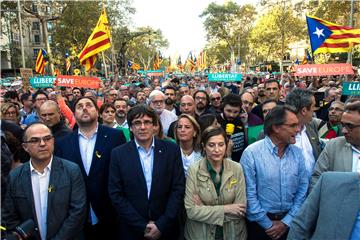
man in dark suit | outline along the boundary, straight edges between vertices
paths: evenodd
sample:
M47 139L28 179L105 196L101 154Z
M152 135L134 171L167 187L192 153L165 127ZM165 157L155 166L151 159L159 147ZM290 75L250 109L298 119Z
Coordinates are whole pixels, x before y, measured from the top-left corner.
M79 128L73 131L73 133L62 138L57 141L55 151L55 155L71 160L79 165L83 176L85 180L88 200L89 213L85 227L85 235L86 239L101 239L105 233L112 239L115 232L116 217L109 198L108 189L108 179L110 156L111 150L115 147L120 145L126 142L122 131L104 126L97 123L98 115L98 108L93 98L84 96L77 99L74 104L75 108L75 118Z
M157 116L154 110L149 107L142 105L138 105L130 110L127 117L130 128L134 135L134 140L114 149L111 154L111 158L109 180L109 193L112 202L120 219L119 232L119 238L124 239L177 239L179 227L177 221L177 217L183 206L183 202L185 190L185 180L180 151L179 147L173 143L169 141L158 140L153 137L154 131L154 126L157 121Z
M54 144L54 138L49 128L42 123L34 123L27 127L24 134L23 146L30 156L30 160L11 172L7 188L7 194L2 209L2 217L1 221L10 231L28 219L32 219L35 225L34 239L57 239L62 240L69 239L82 239L83 224L86 217L86 196L85 185L78 166L72 162L53 156Z

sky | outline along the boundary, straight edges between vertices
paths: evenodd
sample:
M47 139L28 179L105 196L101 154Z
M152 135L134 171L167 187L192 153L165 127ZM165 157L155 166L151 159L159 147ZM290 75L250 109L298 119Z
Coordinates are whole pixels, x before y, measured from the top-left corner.
M206 34L203 25L204 19L199 17L199 16L211 2L215 2L219 4L223 4L225 0L133 0L133 5L136 9L136 13L133 17L133 23L136 27L149 26L156 30L157 29L161 29L163 35L169 42L169 48L162 52L162 55L166 57L170 55L173 59L180 54L183 61L186 59L190 51L191 51L197 55L204 47L206 43ZM237 3L242 5L246 3L251 3L251 0L237 1Z

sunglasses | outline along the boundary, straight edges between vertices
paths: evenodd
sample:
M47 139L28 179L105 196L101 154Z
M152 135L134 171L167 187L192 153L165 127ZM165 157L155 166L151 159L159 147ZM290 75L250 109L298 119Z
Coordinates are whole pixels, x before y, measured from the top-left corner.
M219 97L218 97L211 98L211 101L216 101L214 100L218 101L222 98Z

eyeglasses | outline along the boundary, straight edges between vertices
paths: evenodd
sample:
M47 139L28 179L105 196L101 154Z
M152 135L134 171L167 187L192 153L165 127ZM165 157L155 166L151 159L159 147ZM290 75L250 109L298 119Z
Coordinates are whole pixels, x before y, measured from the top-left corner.
M164 104L165 101L163 100L159 100L157 101L153 101L151 102L155 105L160 105Z
M195 100L204 101L206 100L206 97L195 97Z
M7 111L9 112L5 112L5 115L9 116L12 115L16 115L17 112L15 111Z
M153 125L154 125L153 121L148 120L144 121L137 120L137 121L132 122L132 126L136 127L134 128L138 128L142 127L143 124L145 127L149 127Z
M24 141L24 143L35 144L40 144L42 140L43 141L45 142L43 143L49 143L49 141L53 139L53 136L51 135L46 135L48 136L40 137L33 137L28 140L29 141Z
M46 101L48 99L46 98L36 98L35 101Z
M342 128L345 128L350 131L354 129L355 128L360 127L360 125L353 124L349 123L341 123Z
M211 98L211 101L220 101L221 97L213 97L215 98Z

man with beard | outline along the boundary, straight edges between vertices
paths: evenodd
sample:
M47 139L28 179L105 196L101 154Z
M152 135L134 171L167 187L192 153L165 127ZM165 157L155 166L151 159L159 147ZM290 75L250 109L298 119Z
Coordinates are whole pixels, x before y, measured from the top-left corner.
M146 96L144 92L140 90L138 92L137 91L135 95L136 101L136 102L138 105L142 104L146 104Z
M177 115L177 116L180 115L180 112L177 106L175 105L176 101L176 90L174 87L170 86L166 86L164 90L165 97L165 109L170 111L171 112Z
M341 130L341 119L342 115L344 112L344 103L340 101L333 101L328 109L328 122L322 121L321 122L318 128L318 134L319 138L328 139L336 138L337 137L342 135Z
M350 98L345 104L345 110L341 118L342 132L344 136L333 139L328 142L319 157L315 165L310 187L313 188L323 172L331 171L348 172L360 172L360 98Z
M233 147L231 157L233 161L239 162L242 153L246 147L247 143L245 137L245 129L242 122L240 118L240 113L242 109L241 104L241 99L239 95L233 94L229 94L223 98L223 104L222 102L223 109L222 113L217 116L217 120L226 132L229 138L233 143Z
M121 98L117 98L119 99L114 100L113 104L116 110L115 116L116 124L114 125L114 129L115 128L122 130L125 136L127 142L130 141L130 132L127 120L128 105L126 100Z
M73 161L79 165L84 179L85 179L88 205L88 214L84 229L85 235L85 239L101 239L105 233L111 237L108 238L114 239L116 219L115 213L110 201L108 191L108 182L110 153L113 148L126 142L123 133L119 130L98 124L99 111L94 98L84 96L77 99L75 103L75 110L74 114L78 127L73 133L62 138L57 141L55 151L55 155Z
M151 108L153 108L158 115L160 119L160 121L163 127L164 133L166 136L168 133L168 131L171 123L177 120L177 116L173 113L165 109L165 97L164 93L159 90L154 90L150 93L149 98L149 104Z
M195 101L195 111L198 117L204 114L210 114L212 113L208 110L209 102L209 97L206 91L204 90L197 90L194 94L193 96Z

